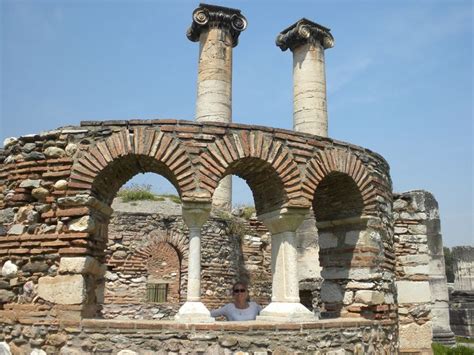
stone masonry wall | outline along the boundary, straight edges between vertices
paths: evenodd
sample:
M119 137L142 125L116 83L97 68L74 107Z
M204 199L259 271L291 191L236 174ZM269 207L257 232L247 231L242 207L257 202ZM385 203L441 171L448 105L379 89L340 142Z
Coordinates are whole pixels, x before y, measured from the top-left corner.
M419 348L430 349L432 340L449 344L455 341L449 325L448 295L444 264L443 249L440 231L439 215L437 202L431 194L425 191L412 191L395 195L393 205L395 225L394 224L396 259L396 281L398 292L398 308L400 328L400 351L409 351Z
M137 213L122 213L113 213L109 227L109 239L106 252L107 272L105 276L105 291L102 315L106 318L159 319L169 319L173 317L186 297L188 244L187 231L181 216L165 216L157 214ZM216 217L210 219L202 228L202 301L210 309L216 308L231 300L230 289L237 280L248 280L250 284L250 297L262 305L268 304L270 299L271 281L269 236L255 219L250 222L234 217L220 218ZM180 260L177 271L180 281L178 299L170 298L167 303L146 303L146 284L149 276L148 261L162 251L154 247L164 243L175 249Z
M454 268L455 278L454 289L450 296L450 313L451 325L453 332L457 335L474 338L474 247L470 246L460 246L452 248L452 254L454 262Z
M317 194L318 187L333 188L323 183L334 176L352 183L358 217L368 228L368 242L372 231L376 247L357 244L346 255L345 272L339 273L336 266L330 273L338 286L347 284L362 272L365 280L373 274L380 278L373 288L364 292L353 291L354 299L343 305L346 312L352 306L351 316L391 320L394 304L387 303L394 294L391 211L391 184L388 165L381 156L364 148L327 138L266 127L218 123L201 123L172 120L129 120L131 121L83 122L80 127L67 127L48 132L7 139L0 152L0 263L3 272L0 281L0 319L11 326L79 321L100 315L104 297L105 269L110 217L113 211L110 206L119 188L137 173L152 172L164 176L175 186L184 204L192 205L197 203L210 204L214 190L225 175L234 174L246 180L252 190L258 215L289 209L309 211L311 207L324 205L325 194ZM209 273L203 276L203 290L212 290L222 281L220 245L211 239L202 249L212 251L213 258L205 265ZM255 256L244 261L250 266L270 261L267 236L244 237L244 244L256 251ZM24 339L21 328L12 338L21 343ZM253 284L270 292L270 287L251 279ZM210 301L228 301L203 292ZM133 271L133 263L113 266ZM141 262L143 255L134 254L133 262ZM356 332L350 344L361 341ZM328 200L329 206L336 206L337 200Z
M210 354L233 354L237 353L258 355L307 353L312 352L329 355L344 354L395 354L397 350L396 323L389 321L378 322L363 320L353 321L321 321L317 323L276 324L252 322L241 322L210 324L179 324L170 322L122 321L89 319L81 322L70 322L65 326L46 323L40 325L32 324L3 324L0 328L0 341L8 342L13 354L29 354L33 350L41 349L50 354L117 354L123 350L134 351L140 355L151 354L205 353Z

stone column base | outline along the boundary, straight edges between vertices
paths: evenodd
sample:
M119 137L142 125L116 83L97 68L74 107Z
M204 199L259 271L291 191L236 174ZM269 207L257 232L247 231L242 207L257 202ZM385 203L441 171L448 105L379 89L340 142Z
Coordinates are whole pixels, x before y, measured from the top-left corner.
M452 346L456 345L456 343L455 334L451 331L443 331L445 332L433 330L433 342L441 343L442 344L448 346Z
M315 315L300 303L276 302L272 302L261 311L259 316L255 319L258 321L285 322L317 321L318 319Z
M208 323L215 322L214 318L210 316L210 312L205 306L202 302L190 302L188 301L183 304L176 315L175 318L176 321L182 323Z

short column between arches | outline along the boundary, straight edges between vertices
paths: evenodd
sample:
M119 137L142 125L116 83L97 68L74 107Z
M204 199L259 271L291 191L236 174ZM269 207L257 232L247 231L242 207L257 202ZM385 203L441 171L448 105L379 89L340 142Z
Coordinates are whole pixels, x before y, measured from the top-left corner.
M279 322L292 322L317 320L314 314L300 303L299 292L299 286L297 272L297 258L296 231L306 216L309 212L309 208L283 208L283 209L259 215L259 219L264 223L271 233L272 237L271 241L272 247L272 296L271 303L262 310L256 320Z
M188 269L188 281L186 302L181 307L174 319L179 322L214 322L214 318L212 318L209 311L201 301L201 228L208 218L210 213L211 207L211 203L202 203L184 202L182 206L182 213L183 219L189 229L189 246Z

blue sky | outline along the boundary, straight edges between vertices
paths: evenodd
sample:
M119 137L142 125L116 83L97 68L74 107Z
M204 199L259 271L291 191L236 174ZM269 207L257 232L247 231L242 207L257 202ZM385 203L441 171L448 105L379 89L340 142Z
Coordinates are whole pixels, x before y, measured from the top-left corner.
M326 51L326 65L328 92L329 136L366 147L383 155L390 164L395 192L424 189L433 193L439 202L444 241L447 246L474 244L473 223L473 75L473 1L403 1L218 1L213 3L241 9L250 24L234 50L233 89L233 122L292 129L292 57L290 52L282 52L274 44L277 33L304 16L331 29L336 41L335 47ZM21 1L1 0L1 103L0 139L48 130L67 125L78 125L81 120L161 118L193 119L196 91L198 45L187 40L185 34L198 1ZM241 181L235 184L234 203L251 203L253 197ZM133 181L154 184L157 191L166 193L170 184L147 174Z

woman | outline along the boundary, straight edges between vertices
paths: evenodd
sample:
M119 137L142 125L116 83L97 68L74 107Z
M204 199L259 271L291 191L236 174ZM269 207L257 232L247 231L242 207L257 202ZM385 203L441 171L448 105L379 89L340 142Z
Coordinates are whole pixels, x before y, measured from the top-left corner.
M245 282L241 282L239 281L233 285L232 289L233 297L233 302L227 304L220 308L216 310L211 311L211 317L225 316L228 321L238 321L255 320L257 315L261 312L261 306L254 302L249 301L248 286Z

